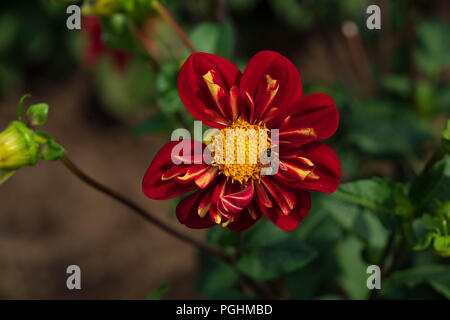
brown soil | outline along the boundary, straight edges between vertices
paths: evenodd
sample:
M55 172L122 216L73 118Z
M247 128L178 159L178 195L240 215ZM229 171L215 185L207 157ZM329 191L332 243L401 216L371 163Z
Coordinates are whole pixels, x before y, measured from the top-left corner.
M48 163L40 161L37 166L21 169L0 188L0 299L144 299L154 289L164 283L170 286L166 298L195 298L194 287L196 263L196 250L143 221L128 209L82 183L69 173L60 162ZM69 157L89 174L109 186L125 194L172 225L199 238L205 237L203 232L189 230L178 224L174 215L168 215L168 202L148 200L140 190L141 179L155 153L168 140L161 136L132 137L130 128L125 125L105 125L90 117L90 107L85 105L89 90L85 75L80 75L58 84L34 85L38 88L29 89L34 95L30 102L47 101L51 107L49 122L43 129L66 147ZM2 130L15 115L15 107L21 94L10 94L0 105L0 126ZM72 264L80 265L82 274L82 290L69 291L66 287L66 267Z

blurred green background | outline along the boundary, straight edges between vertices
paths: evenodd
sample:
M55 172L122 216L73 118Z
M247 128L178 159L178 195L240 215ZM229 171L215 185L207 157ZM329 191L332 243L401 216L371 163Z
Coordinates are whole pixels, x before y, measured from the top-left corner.
M165 4L187 32L198 50L218 54L232 61L243 70L250 57L261 50L275 50L289 58L298 67L306 94L322 92L331 95L340 111L340 127L329 142L340 158L344 183L370 178L355 186L367 193L362 197L376 203L371 210L357 201L345 203L337 196L314 194L310 214L293 233L282 232L270 223L262 223L241 235L216 227L209 232L184 230L174 218L174 204L148 200L140 193L140 180L148 165L174 128L192 124L192 119L178 98L176 79L179 68L189 52L170 27L155 14L145 24L151 57L138 42L128 17L123 13L102 19L102 42L108 47L93 64L84 59L91 40L88 31L69 31L66 27L66 4L53 1L4 1L0 6L0 118L2 129L12 119L16 102L23 93L30 92L36 101L41 100L50 103L49 131L88 172L126 193L179 228L234 253L238 250L251 253L234 268L191 249L133 217L124 209L83 186L68 175L59 164L42 164L39 169L28 168L1 186L0 243L0 298L144 298L155 288L167 283L166 298L244 298L254 296L241 282L242 273L264 283L276 297L307 299L367 299L371 294L366 285L366 266L379 263L392 229L396 235L392 245L406 248L401 257L389 256L387 262L397 267L383 283L378 298L411 299L450 298L450 273L448 261L429 250L415 251L410 240L405 245L401 220L378 209L393 196L396 211L414 206L432 187L414 192L415 179L440 144L440 134L450 113L450 3L442 1L284 0L165 0ZM439 176L434 178L432 198L442 204L450 200L450 164L447 157ZM69 264L78 264L83 269L83 292L69 292L65 288L65 266ZM366 7L377 3L381 9L381 30L367 30L366 25ZM128 51L123 69L114 58L118 51Z

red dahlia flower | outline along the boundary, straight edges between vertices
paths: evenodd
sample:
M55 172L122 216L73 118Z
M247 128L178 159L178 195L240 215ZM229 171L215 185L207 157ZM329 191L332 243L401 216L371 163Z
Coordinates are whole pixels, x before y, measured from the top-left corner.
M303 96L300 76L294 65L286 58L276 52L262 51L254 56L249 62L243 73L231 62L219 56L205 53L197 53L190 56L181 68L178 77L178 87L181 100L189 112L197 119L209 126L221 130L222 137L226 140L224 132L227 128L247 130L252 129L279 129L279 141L278 145L279 171L274 175L261 175L262 162L249 163L248 159L251 152L248 141L242 152L234 141L234 158L244 151L246 160L242 164L213 162L192 163L201 158L201 154L185 155L180 156L192 162L175 165L171 159L172 148L181 142L175 140L165 145L158 153L145 174L143 181L143 191L150 199L169 199L191 191L197 190L181 200L175 211L180 222L191 228L206 228L219 224L238 232L250 227L263 215L284 230L293 230L308 214L311 204L309 191L334 192L338 186L341 175L339 159L329 147L317 141L331 136L337 129L339 117L334 101L326 94L314 94ZM182 143L194 147L202 142L185 139Z

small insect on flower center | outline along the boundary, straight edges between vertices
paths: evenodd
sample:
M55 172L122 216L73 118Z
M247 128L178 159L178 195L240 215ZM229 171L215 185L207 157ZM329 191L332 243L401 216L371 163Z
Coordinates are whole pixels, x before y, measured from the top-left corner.
M270 151L271 141L269 135L269 131L264 123L251 124L239 118L228 127L221 130L219 134L212 138L212 150L214 157L213 166L219 167L219 173L224 175L233 182L237 181L242 184L246 183L250 180L261 180L261 168L269 166L266 159Z

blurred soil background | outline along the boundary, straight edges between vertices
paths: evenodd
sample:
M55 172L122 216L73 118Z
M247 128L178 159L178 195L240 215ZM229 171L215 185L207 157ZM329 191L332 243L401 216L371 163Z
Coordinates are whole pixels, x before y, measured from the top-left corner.
M1 194L0 235L0 299L46 299L75 298L118 299L126 298L143 299L155 288L164 282L171 286L169 298L195 298L192 290L195 266L195 250L145 222L128 209L83 184L70 174L61 163L40 162L37 167L21 169L15 177L0 187ZM179 229L184 229L175 219L167 214L167 203L149 200L141 193L140 180L159 147L167 140L165 136L151 136L131 137L129 127L125 124L116 122L90 102L89 75L78 72L61 81L38 81L26 89L34 93L32 101L47 101L52 108L46 130L65 146L69 157L89 174L105 184L126 195ZM66 289L66 267L72 264L80 265L82 272L82 291ZM15 116L14 108L21 94L9 94L1 100L1 127ZM204 232L184 230L201 239Z

